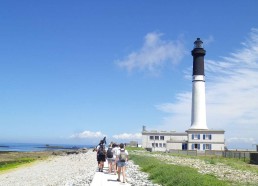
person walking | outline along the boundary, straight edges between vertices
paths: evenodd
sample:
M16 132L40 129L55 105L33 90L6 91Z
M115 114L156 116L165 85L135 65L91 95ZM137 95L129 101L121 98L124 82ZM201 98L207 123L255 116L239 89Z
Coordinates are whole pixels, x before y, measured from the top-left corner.
M120 149L119 145L115 143L114 146L113 150L115 162L114 163L114 173L116 174L118 171L117 163L118 161L118 153Z
M126 179L126 164L128 160L128 155L129 155L127 150L125 150L125 147L123 143L122 143L118 146L120 146L120 149L117 154L117 160L118 172L118 176L117 181L120 181L121 170L122 171L123 177L123 183L125 183Z
M104 163L106 160L106 154L105 145L102 143L101 142L97 150L97 158L99 165L98 163L99 168L99 172L103 172L104 164Z
M109 171L107 172L111 174L113 169L114 159L113 148L113 144L111 143L108 148L107 153L107 158L109 170Z

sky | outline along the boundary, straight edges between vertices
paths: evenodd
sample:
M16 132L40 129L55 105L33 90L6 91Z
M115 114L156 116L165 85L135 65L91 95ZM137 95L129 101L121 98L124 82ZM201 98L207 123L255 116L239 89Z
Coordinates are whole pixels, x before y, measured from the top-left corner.
M0 6L0 142L27 142L69 144L95 144L106 135L108 142L113 141L118 142L136 140L141 142L141 133L143 124L149 130L175 130L182 133L191 127L192 58L191 53L195 39L200 36L206 51L205 61L207 124L209 129L225 130L226 145L230 148L241 148L250 149L255 148L254 144L258 144L258 0L222 1L177 1L163 0L122 1L114 0L107 1L29 0L1 0Z

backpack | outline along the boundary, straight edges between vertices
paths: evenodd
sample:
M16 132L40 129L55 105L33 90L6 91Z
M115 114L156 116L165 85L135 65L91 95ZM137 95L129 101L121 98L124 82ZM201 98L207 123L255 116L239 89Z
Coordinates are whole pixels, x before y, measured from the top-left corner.
M112 148L108 148L107 153L107 158L113 158L113 155Z
M127 156L124 149L122 150L121 148L119 156L119 161L121 162L125 162L127 157Z
M98 155L102 155L100 156L105 155L105 152L104 145L103 144L101 145L100 146L98 150Z

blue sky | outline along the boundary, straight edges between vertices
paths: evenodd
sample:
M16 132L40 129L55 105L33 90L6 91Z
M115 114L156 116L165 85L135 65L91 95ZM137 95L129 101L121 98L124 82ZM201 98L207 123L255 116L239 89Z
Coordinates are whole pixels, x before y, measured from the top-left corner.
M192 55L193 43L199 36L203 41L207 53L205 57L207 124L209 129L224 129L228 146L234 148L254 148L253 144L257 144L258 118L258 6L257 0L239 1L181 1L175 2L166 0L162 1L90 1L46 0L42 1L24 0L2 0L0 6L0 142L32 142L55 143L93 144L100 140L103 136L107 136L108 141L139 140L143 124L149 129L185 131L191 126L191 93Z

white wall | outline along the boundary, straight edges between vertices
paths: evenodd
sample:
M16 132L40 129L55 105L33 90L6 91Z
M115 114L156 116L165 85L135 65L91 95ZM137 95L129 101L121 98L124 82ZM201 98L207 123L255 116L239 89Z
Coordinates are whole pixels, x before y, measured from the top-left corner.
M167 147L168 151L169 149L178 150L182 150L182 143L167 143Z
M163 151L171 149L178 150L182 150L182 144L187 142L184 141L188 141L188 150L192 150L192 144L200 144L200 151L203 151L203 144L212 144L211 149L212 150L224 150L224 132L222 131L217 131L213 132L212 130L204 131L188 131L188 132L187 136L182 133L169 133L171 134L166 133L166 134L161 132L161 133L157 132L152 134L153 133L144 134L143 132L142 139L142 147L145 148L150 148L154 151ZM210 134L212 135L211 139L203 139L203 134ZM200 134L200 139L192 139L192 134ZM164 136L164 140L160 140L160 136ZM150 136L154 136L154 139L150 139ZM159 136L159 139L155 139L155 136ZM152 146L153 142L155 144L154 147ZM161 148L160 143L162 143L162 147ZM156 146L157 142L159 146Z
M171 141L184 141L188 139L186 135L183 135L179 136L172 136L168 137L168 140Z

